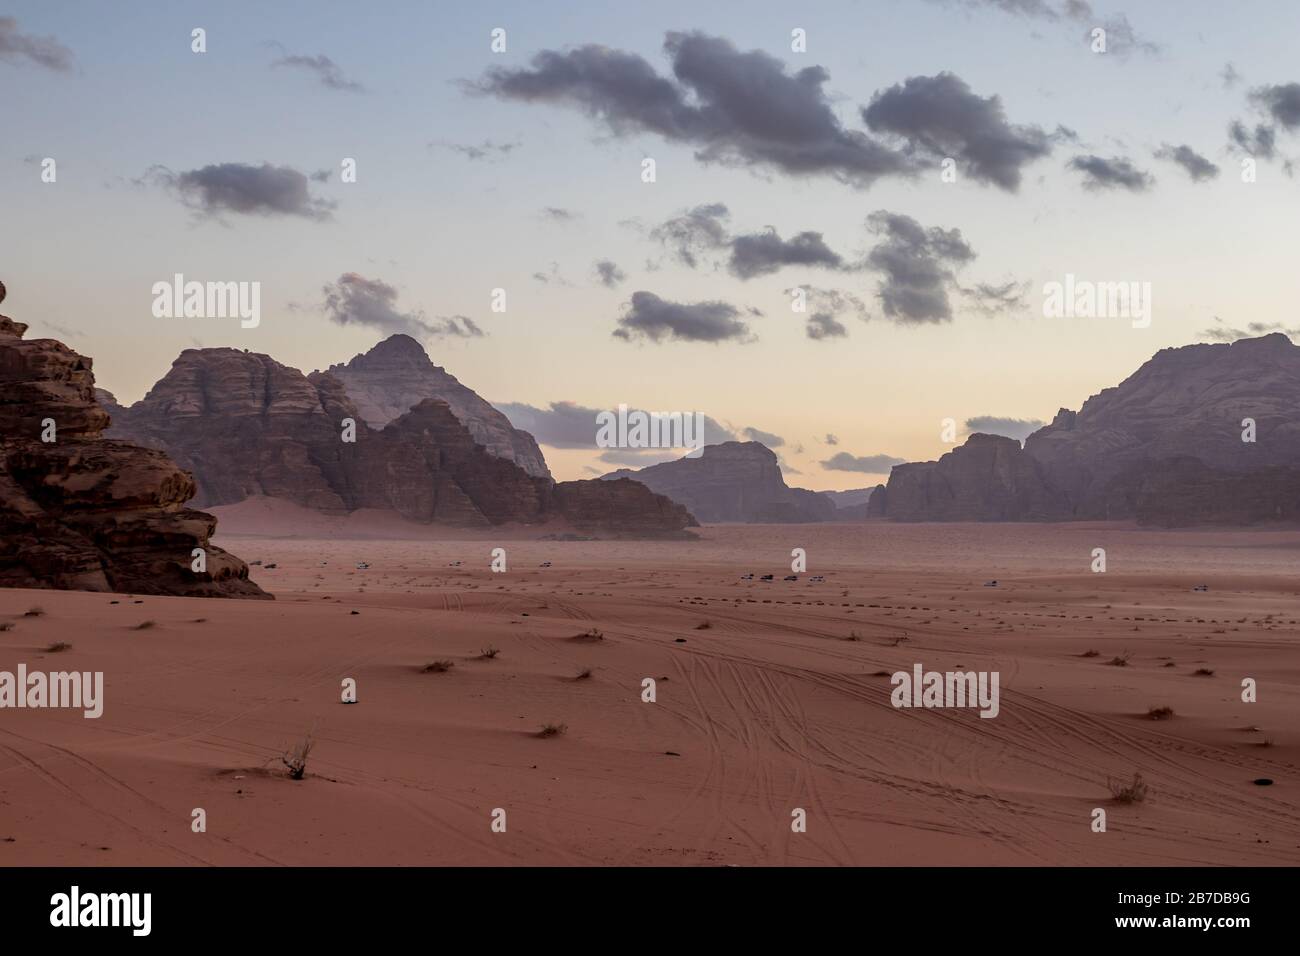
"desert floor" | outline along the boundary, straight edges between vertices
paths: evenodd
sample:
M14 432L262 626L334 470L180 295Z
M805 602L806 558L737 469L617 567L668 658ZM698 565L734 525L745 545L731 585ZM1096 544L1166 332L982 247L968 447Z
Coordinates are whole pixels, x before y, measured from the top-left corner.
M38 591L0 591L0 669L104 671L105 715L85 720L79 711L0 710L0 864L656 864L1062 865L1297 864L1300 854L1300 531L1159 532L1107 525L1025 526L868 524L704 527L697 542L585 542L401 528L376 522L278 521L269 510L228 509L218 543L249 561L274 603ZM888 673L917 663L931 670L997 670L1001 676L1000 716L981 720L973 710L894 709ZM315 729L306 779L289 780L279 758ZM1150 785L1145 803L1115 803L1108 784L1138 774ZM807 549L808 572L785 583L794 547ZM493 547L506 548L508 572L488 570ZM1258 681L1258 703L1241 702L1244 677ZM358 703L340 702L343 679L356 679ZM1106 548L1108 571L1090 572L1095 547ZM1107 833L1090 830L1095 807L1108 811ZM191 832L192 809L206 810L207 832ZM806 833L791 832L794 809L806 810ZM645 677L656 680L656 702L640 700ZM506 833L492 832L495 809L505 809ZM563 735L537 736L545 724L565 724ZM1175 716L1155 721L1148 710L1168 706Z

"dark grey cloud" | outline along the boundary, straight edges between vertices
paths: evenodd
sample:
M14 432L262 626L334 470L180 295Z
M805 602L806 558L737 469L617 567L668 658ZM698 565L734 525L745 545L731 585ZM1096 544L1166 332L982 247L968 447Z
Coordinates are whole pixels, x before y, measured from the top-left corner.
M359 83L348 79L340 67L330 57L323 55L285 55L272 62L271 69L288 68L301 70L311 73L322 85L334 90L349 92L364 92L364 87Z
M883 239L867 256L866 265L883 274L878 284L877 295L885 316L901 324L937 323L951 320L952 312L947 289L954 278L954 269L972 260L976 255L957 229L925 228L910 217L881 210L868 217L868 228Z
M492 160L504 158L521 145L517 142L498 143L486 138L481 144L461 144L442 141L436 141L428 144L432 147L443 148L459 154L472 161Z
M826 470L854 472L872 474L887 474L893 466L905 463L906 459L897 458L886 454L879 454L867 456L855 456L847 452L839 452L830 458L819 462L821 467Z
M1292 338L1300 335L1300 328L1287 327L1280 323L1249 322L1244 330L1230 326L1222 319L1216 316L1214 318L1215 325L1200 332L1198 337L1218 342L1233 342L1240 339L1256 337L1276 332L1281 332Z
M393 286L378 279L369 279L350 271L340 276L338 280L323 287L324 301L320 308L331 321L343 326L362 326L372 328L386 334L403 333L422 339L453 337L460 338L477 338L487 335L473 320L465 316L439 317L429 322L421 311L402 312L397 307L398 292Z
M933 76L917 76L875 94L861 115L873 133L897 135L905 140L909 149L936 162L951 156L970 177L1014 193L1019 187L1024 166L1051 153L1055 137L1036 125L1010 125L999 96L979 97L963 79L947 71Z
M1221 169L1214 163L1195 151L1192 147L1185 145L1173 146L1167 143L1153 153L1156 158L1172 161L1183 167L1193 181L1200 182L1217 177Z
M638 337L658 343L665 339L716 343L724 341L748 342L754 338L739 309L731 304L720 301L708 301L696 303L679 303L665 300L650 292L640 291L634 293L613 335L628 341Z
M704 254L725 247L730 240L726 222L730 214L727 206L721 202L697 205L653 228L650 232L650 238L660 243L681 263L691 268L696 268Z
M980 433L1004 436L1022 441L1035 431L1044 426L1045 422L1035 419L1022 419L985 415L968 418L965 422L965 433Z
M826 445L835 446L839 444L839 440L837 436L832 433L827 433L822 440Z
M815 313L824 313L836 318L850 314L863 321L870 319L869 310L861 298L852 293L841 290L812 286L800 286L784 290L787 296L792 296L797 288L803 291L807 308Z
M1241 82L1242 76L1231 62L1227 62L1219 74L1224 89L1232 89Z
M811 314L806 321L805 328L806 335L809 339L818 340L847 337L848 332L845 326L829 313L819 312Z
M790 74L782 60L760 49L741 53L728 40L696 32L669 32L662 47L671 64L671 77L662 75L641 56L596 45L538 53L526 69L496 68L468 87L471 91L523 102L563 105L580 109L616 134L653 133L669 141L695 145L697 161L776 170L795 176L827 176L857 187L866 187L882 176L911 173L913 165L905 155L841 124L823 87L830 78L825 68L810 66Z
M52 36L37 36L21 32L17 21L14 17L0 16L0 60L20 64L26 62L58 72L71 72L74 65L73 52Z
M1106 158L1095 155L1079 155L1070 160L1068 167L1081 172L1085 175L1084 184L1085 189L1096 190L1121 188L1136 192L1148 190L1154 183L1154 178L1149 174L1135 167L1131 161L1122 157L1114 157Z
M1091 30L1096 27L1105 28L1107 35L1107 52L1122 59L1134 51L1155 55L1162 49L1159 45L1137 34L1125 14L1119 13L1100 19L1087 0L1061 0L1055 3L1044 0L934 0L943 4L990 8L1029 19L1069 24L1072 31L1085 24L1083 38L1091 44Z
M744 440L760 442L769 448L776 448L784 446L785 442L783 437L752 427L747 427L743 429Z
M1240 120L1234 120L1229 123L1228 132L1230 145L1260 159L1271 160L1276 157L1276 132L1274 127L1266 124L1257 124L1253 131Z
M614 288L627 278L626 274L617 264L610 260L605 259L594 262L594 269L598 279L603 285L609 288Z
M173 189L185 204L203 216L218 217L227 212L248 215L279 216L297 216L317 220L329 220L336 203L313 196L310 191L308 176L294 168L264 163L260 166L238 163L220 163L177 173L157 165L147 171L141 181Z
M493 403L507 418L514 427L529 432L541 444L556 448L579 449L595 449L598 429L595 416L604 411L617 411L617 408L599 409L580 405L570 401L558 401L542 407L516 402ZM737 440L736 432L705 414L702 432L705 445ZM670 457L681 457L679 452Z
M780 237L771 227L763 232L733 237L730 242L731 254L728 266L730 272L742 280L773 273L786 266L812 266L837 269L843 265L843 260L826 245L821 233L809 231L801 232L787 240Z
M1262 86L1252 89L1247 96L1251 103L1266 114L1278 125L1290 132L1300 126L1300 83L1291 82L1286 84Z

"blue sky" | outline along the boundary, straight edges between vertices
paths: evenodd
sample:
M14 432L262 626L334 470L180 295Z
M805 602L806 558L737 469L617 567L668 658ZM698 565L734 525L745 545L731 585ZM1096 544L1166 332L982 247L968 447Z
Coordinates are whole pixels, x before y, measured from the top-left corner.
M1009 12L996 2L897 0L893 2L569 4L331 3L17 2L0 9L17 23L0 66L7 115L0 143L0 275L11 291L4 312L94 357L99 382L129 402L140 397L184 347L237 345L308 371L346 360L387 333L357 320L342 326L321 308L324 288L350 272L392 287L397 314L470 318L486 335L427 337L431 357L493 402L702 411L736 431L750 426L778 435L791 482L819 489L873 485L882 475L822 467L834 452L915 460L943 453L938 421L992 416L1043 420L1123 378L1160 348L1207 340L1205 331L1294 324L1297 181L1287 173L1294 135L1251 94L1300 81L1293 51L1300 11L1293 3L1097 3L1090 19ZM1010 125L1076 134L1024 167L1015 193L961 176L951 184L930 173L880 179L865 188L756 165L701 162L697 144L608 125L570 104L467 93L493 69L529 72L536 54L597 44L638 56L671 83L673 65L663 46L668 31L693 31L772 56L789 72L822 67L827 101L846 129L865 130L860 112L876 93L912 78L952 73L982 99L996 95ZM861 262L882 240L865 223L878 210L909 217L926 229L958 230L974 256L954 271L949 319L908 323L883 316L876 272L790 267L743 281L721 264L687 268L652 237L654 227L694 206L725 203L731 234L816 232L847 263ZM264 164L332 174L310 194L334 205L331 217L196 212L149 169L181 174L216 164ZM1147 330L1112 320L1050 320L1041 314L1041 286L1066 275L1151 282L1155 315ZM746 342L614 337L637 291L674 303L728 302L752 331ZM180 272L193 279L261 281L264 319L255 330L224 319L157 319L150 312L152 284ZM839 315L845 335L813 340L785 292L796 285L838 289L861 299L870 318ZM1232 120L1275 126L1278 156L1258 162L1256 182L1243 184L1227 130ZM1145 189L1091 188L1069 161L1080 154L1126 159L1152 178ZM1097 55L1087 48L1086 26L1122 15L1149 48ZM1019 308L984 314L956 291L980 283L1026 289ZM590 451L544 449L559 478L613 468ZM311 70L271 64L290 56L328 57L361 92L330 88ZM13 46L13 38L50 38L71 57L67 70L43 65ZM1221 170L1200 183L1156 151L1186 144ZM626 277L612 289L597 280L595 262L613 260ZM358 160L358 182L338 181L343 157ZM208 53L191 53L190 30L206 29ZM507 312L489 311L491 289L507 289ZM39 161L57 159L57 183L42 183ZM507 29L507 52L490 52L492 28ZM807 30L807 53L790 51L790 30ZM657 160L657 182L639 180L642 158ZM472 160L463 147L509 146Z

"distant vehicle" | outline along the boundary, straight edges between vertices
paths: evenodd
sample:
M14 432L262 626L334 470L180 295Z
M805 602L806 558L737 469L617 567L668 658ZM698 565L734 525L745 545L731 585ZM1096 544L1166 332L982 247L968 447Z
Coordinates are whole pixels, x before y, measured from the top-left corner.
M821 575L815 575L808 579L812 582L819 583L824 582L825 578Z
M360 562L356 564L356 568L360 570L368 569L370 567L369 563L365 562Z
M538 566L541 567L546 568L552 566L552 561L545 561Z
M997 587L999 582L995 579L987 582L985 582L983 586L988 587Z
M754 580L754 574L750 573L741 576L740 580Z
M1209 591L1208 585L1201 585L1194 586L1193 591Z
M768 574L762 576L760 580L765 581L774 581L774 574Z
M784 576L783 581L798 581L798 576L794 574Z

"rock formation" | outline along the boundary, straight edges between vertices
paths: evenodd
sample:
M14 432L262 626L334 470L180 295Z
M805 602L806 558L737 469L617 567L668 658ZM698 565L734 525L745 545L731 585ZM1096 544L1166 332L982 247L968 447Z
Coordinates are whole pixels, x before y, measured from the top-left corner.
M210 515L183 506L196 491L193 480L162 452L100 437L110 423L109 414L96 403L91 361L52 339L23 340L27 326L0 315L0 586L222 597L271 597L249 580L247 565L209 542L217 521ZM195 548L204 551L205 570L193 571Z
M1281 333L1224 344L1200 344L1162 350L1119 385L1089 398L1078 412L1062 409L1050 424L1028 436L1022 450L1014 440L978 434L937 461L895 466L887 485L877 490L867 507L871 515L906 521L1059 520L1127 520L1172 526L1200 523L1246 523L1294 516L1300 489L1293 483L1300 470L1300 349ZM1248 419L1253 423L1254 441L1243 441Z
M787 487L775 454L759 442L732 442L704 446L699 458L686 457L636 470L622 469L603 476L602 480L629 478L683 505L701 522L794 523L834 520L835 505L820 493Z
M347 363L331 366L327 372L341 383L362 419L373 428L381 428L426 399L440 399L446 402L455 416L468 428L474 440L491 454L515 462L529 475L546 478L551 475L532 435L513 427L504 415L442 368L434 365L421 345L413 337L397 333Z
M114 410L115 433L168 452L196 475L200 501L211 506L235 503L255 495L283 499L330 514L366 508L393 510L410 520L466 527L488 527L508 523L536 524L562 518L575 528L620 536L678 536L693 522L687 511L643 488L604 487L596 480L555 484L550 478L532 475L516 462L488 452L446 401L425 398L378 430L367 425L343 383L330 372L305 375L265 355L228 348L184 350L167 373L138 404Z

